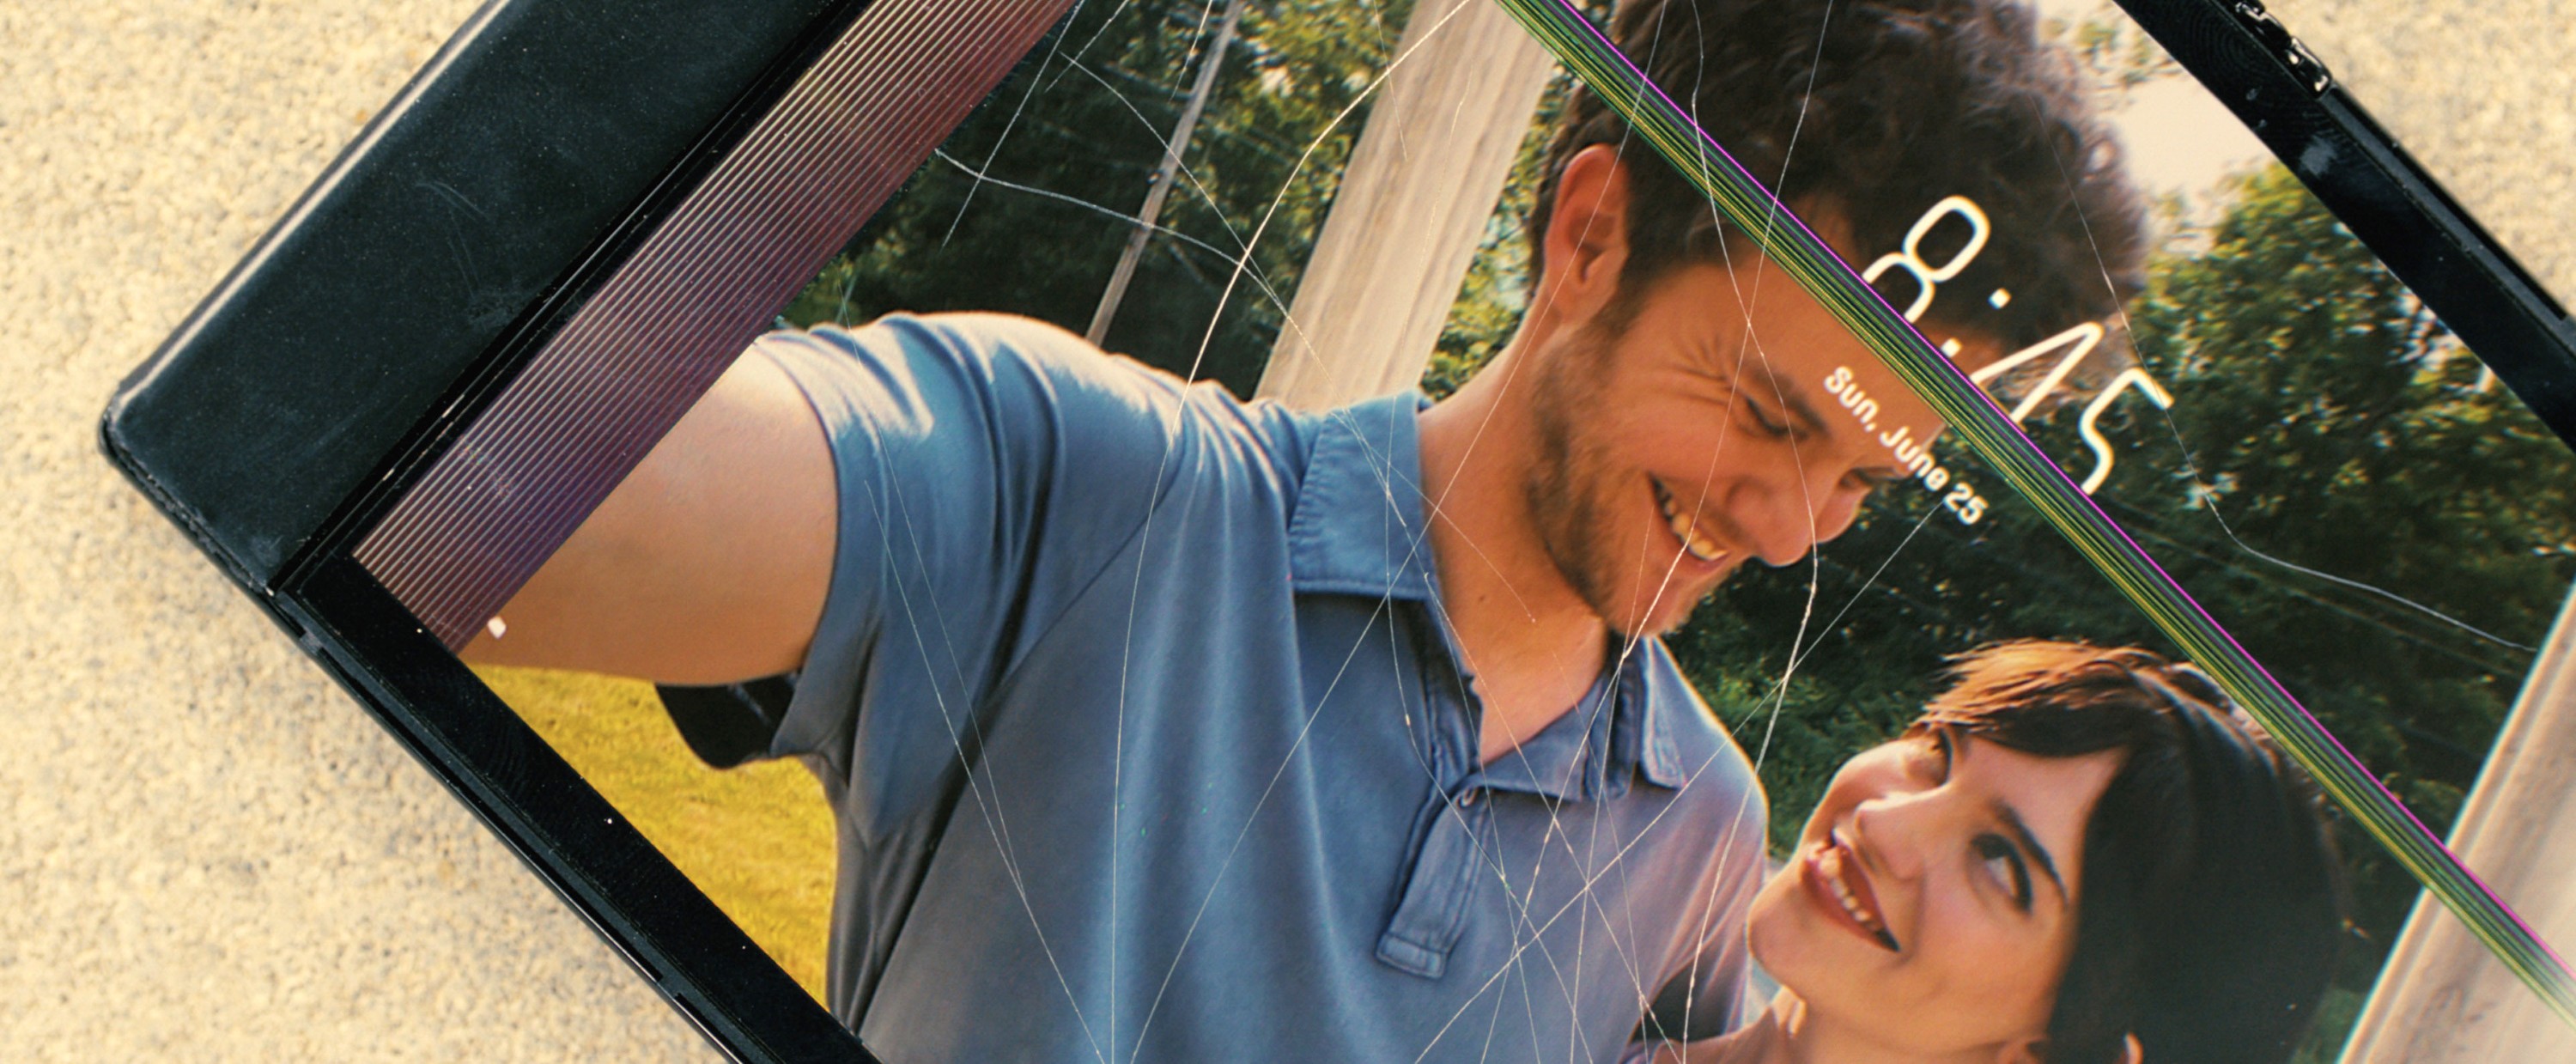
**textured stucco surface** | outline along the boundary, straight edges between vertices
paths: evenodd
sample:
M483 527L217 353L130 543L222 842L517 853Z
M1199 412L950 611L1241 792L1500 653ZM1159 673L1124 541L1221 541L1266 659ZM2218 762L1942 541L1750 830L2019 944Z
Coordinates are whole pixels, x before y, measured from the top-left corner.
M0 659L0 1056L11 1060L281 1059L712 1060L716 1054L238 594L94 452L91 431L106 397L474 6L466 0L0 0ZM2391 0L2279 0L2273 5L2555 292L2576 293L2576 228L2564 220L2576 173L2576 47L2565 2L2509 0L2431 7Z
M470 0L302 0L295 2L0 0L0 383L0 756L0 1060L714 1060L714 1050L269 623L95 453L92 431L107 396L475 6Z
M2265 5L2306 42L2332 74L2564 305L2576 297L2576 107L2576 3L2568 0L2436 0L2414 4L2389 0L2271 0Z

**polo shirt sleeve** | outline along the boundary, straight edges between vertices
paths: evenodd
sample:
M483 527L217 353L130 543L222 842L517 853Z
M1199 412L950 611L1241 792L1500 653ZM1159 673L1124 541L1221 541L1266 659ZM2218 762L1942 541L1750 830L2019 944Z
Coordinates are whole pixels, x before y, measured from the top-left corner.
M813 644L765 754L807 758L862 830L886 827L929 798L972 743L971 715L1016 658L1134 538L1188 461L1186 422L1202 388L1101 351L1052 325L1003 314L889 316L862 328L773 333L754 344L753 356L771 358L805 392L829 440L836 471L839 519L830 588Z

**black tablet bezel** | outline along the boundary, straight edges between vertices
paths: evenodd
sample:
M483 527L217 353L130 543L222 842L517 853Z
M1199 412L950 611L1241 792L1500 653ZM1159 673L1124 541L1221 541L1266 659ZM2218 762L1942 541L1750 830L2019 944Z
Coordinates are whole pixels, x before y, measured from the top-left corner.
M762 5L666 0L605 11L571 0L494 0L476 13L119 391L101 422L101 449L303 648L715 1044L739 1060L873 1061L858 1043L349 556L349 547L526 363L540 341L606 279L869 0L782 0ZM424 336L404 326L453 311L457 298L514 303ZM541 238L461 249L460 210L485 234L534 228ZM639 39L695 54L692 63L646 49L604 69L595 60ZM529 133L530 124L573 132L571 146ZM466 273L467 292L415 282ZM617 137L618 122L653 127L659 136ZM290 430L345 445L298 448ZM497 175L492 187L476 187L459 170ZM353 324L352 304L385 312ZM575 180L547 180L557 168L579 169Z
M867 0L659 0L607 10L582 0L494 0L400 95L118 395L101 427L107 454L431 770L720 1046L746 1060L867 1060L865 1051L349 556L355 541L523 366L537 344L624 259ZM2244 122L2559 435L2576 446L2576 322L2335 84L2322 87L2252 4L2203 0L2120 0L2131 15ZM601 55L640 43L643 58L602 64ZM350 305L376 307L371 320L351 323ZM686 50L680 70L653 58ZM585 174L556 181L570 157Z
M2576 320L2453 199L2281 25L2250 0L2118 0L2121 6L2220 101L2230 108L2333 214L2400 279L2565 442L2576 449Z

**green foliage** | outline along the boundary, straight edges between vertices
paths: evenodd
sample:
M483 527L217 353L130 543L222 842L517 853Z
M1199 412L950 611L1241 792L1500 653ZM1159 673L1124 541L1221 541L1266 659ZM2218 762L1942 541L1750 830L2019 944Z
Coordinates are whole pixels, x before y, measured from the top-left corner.
M2119 458L2097 500L2433 828L2448 827L2576 570L2576 486L2565 449L2284 172L2248 177L2219 221L2168 241L2128 322L2139 360L2178 401L2166 412L2131 394L2101 420ZM1842 538L1793 568L1743 573L1669 643L1689 674L1761 764L1777 841L1791 839L1834 768L1851 753L1895 733L1935 687L1944 657L1996 639L2043 636L2172 649L2056 535L1963 452L1942 460L1995 504L1983 522L1964 526L1917 485L1894 487ZM1128 234L1223 4L1136 0L1083 5L783 314L790 323L859 322L892 310L1005 309L1084 329ZM1106 346L1250 393L1365 116L1364 88L1389 59L1410 0L1363 8L1322 0L1251 4L1169 202ZM1444 330L1423 388L1444 396L1500 351L1518 325L1533 277L1523 233L1561 83L1550 90ZM2357 833L2347 840L2356 933L2317 1051L2330 1056L2417 891L2407 876ZM2088 22L2063 30L2101 81L2132 86L2167 74L2141 41ZM2030 430L2079 477L2096 461L2075 429L2080 403Z
M2177 400L2168 412L2131 393L2100 422L2119 458L2096 499L2431 828L2447 830L2576 572L2576 472L2563 444L2485 373L2446 330L2283 170L2243 179L2224 218L2153 263L2151 286L2128 316L2140 361ZM1997 504L1982 523L1964 527L1910 484L1873 504L1853 531L1795 567L1742 574L1671 645L1749 751L1762 750L1775 844L1791 838L1833 769L1854 750L1892 734L1930 691L1942 656L2005 637L2069 637L2173 651L2083 560L1966 454L1944 458ZM2355 905L2340 1000L2352 1006L2367 989L2418 891L2410 877L2354 830L2343 839ZM2035 439L2079 478L2096 462L2074 426L2081 404L2031 427ZM2349 1023L2350 1008L2319 1037L2331 1049Z
M2183 75L2180 65L2133 22L2107 0L2102 1L2094 14L2069 21L2050 20L2042 29L2045 36L2064 45L2086 74L2088 82L2116 95L2160 79Z
M1224 10L1223 1L1135 0L1083 5L1036 50L780 316L792 325L865 322L890 311L1003 310L1035 316L1080 333L1088 328ZM1265 0L1247 5L1158 226L1107 335L1104 346L1247 395L1255 385L1367 111L1362 96L1390 58L1412 0Z

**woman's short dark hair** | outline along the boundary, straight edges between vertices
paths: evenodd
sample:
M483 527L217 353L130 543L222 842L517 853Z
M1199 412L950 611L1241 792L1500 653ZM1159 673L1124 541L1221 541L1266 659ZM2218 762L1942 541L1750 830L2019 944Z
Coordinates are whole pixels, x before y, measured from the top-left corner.
M2050 1064L2113 1064L2123 1059L2126 1036L2137 1035L2148 1063L2271 1064L2288 1060L2312 1024L2344 935L2338 862L2314 787L2200 670L2135 648L2103 649L2079 643L2023 641L1992 645L1953 660L1954 685L1927 704L1923 724L1955 727L1998 745L2040 756L2069 757L2115 748L2126 759L2098 800L2086 825L2075 940L2050 1019L2045 1055Z
M1962 274L1939 285L1925 320L1979 332L2016 349L2113 312L2143 286L2144 215L2106 130L2093 118L2071 59L2037 39L2037 16L2014 0L1623 0L1610 33L1620 48L1739 162L1790 204L1828 206L1864 255L1898 251L1913 224L1947 196L1966 195L1991 219L1991 240ZM1557 184L1570 157L1593 144L1624 144L1631 194L1622 296L1631 302L1673 268L1733 254L1711 205L1595 95L1578 87L1554 131L1529 227L1533 264L1539 260ZM1948 220L1925 235L1923 258L1938 265L1967 240L1967 223ZM1915 297L1901 270L1879 281L1899 307ZM1987 302L1998 288L2011 293L2000 309Z

